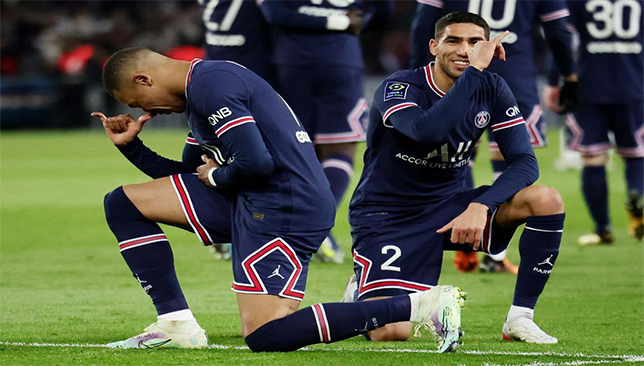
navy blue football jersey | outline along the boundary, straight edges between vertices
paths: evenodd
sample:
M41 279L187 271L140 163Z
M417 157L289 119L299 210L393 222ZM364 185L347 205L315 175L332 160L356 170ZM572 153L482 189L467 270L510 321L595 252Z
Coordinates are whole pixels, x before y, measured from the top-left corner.
M363 0L265 0L260 6L269 23L277 28L274 47L274 62L279 65L344 65L362 67L363 63L359 37L350 33L335 31L327 29L327 16L334 14L345 14L350 10L362 10Z
M193 138L221 167L212 174L218 189L233 191L236 197L235 208L254 218L250 221L262 229L280 230L312 231L332 228L334 222L335 204L328 182L318 161L311 141L301 124L286 102L271 87L268 83L249 70L232 62L194 60L186 81L186 91L187 103L185 113ZM259 181L247 178L246 172L254 170L260 173L265 167L273 167L265 177Z
M644 42L642 7L643 9L643 0L600 0L578 1L569 1L572 23L579 34L580 40L579 58L578 63L580 100L587 103L600 104L619 104L640 101L644 98L644 58L642 49Z
M444 15L456 11L466 11L477 14L484 18L490 27L490 40L507 29L511 32L502 41L506 51L507 61L494 60L487 70L502 76L508 84L517 99L532 104L538 103L539 99L536 82L537 70L534 58L535 57L534 30L535 26L542 25L547 35L555 35L549 38L567 37L569 40L562 40L563 45L551 47L552 51L558 53L554 56L559 61L559 66L566 76L572 72L573 63L570 45L570 34L566 30L566 18L570 15L564 0L418 0L419 4L412 31L412 67L419 67L427 64L429 58L428 41L434 37L434 26L437 20Z
M262 77L269 80L272 76L271 61L270 63L272 43L270 27L265 20L256 2L251 0L198 0L203 13L203 19L206 30L205 36L207 57L212 60L230 60L244 65Z
M382 82L375 91L367 135L367 147L364 159L364 170L351 203L351 218L388 212L401 211L439 201L465 190L464 173L476 144L486 129L492 129L502 152L511 166L477 202L493 207L500 204L533 181L533 177L523 181L512 168L514 156L528 156L532 162L526 168L536 169L536 162L522 116L512 93L505 82L497 75L469 67L446 94L434 81L432 64L413 70L399 71ZM432 110L441 110L432 119L421 121L428 127L445 123L451 118L459 118L441 141L432 143L413 138L414 131L423 127L414 125L410 132L410 124L418 122L407 119L394 120L397 114L401 114L410 109L417 109L425 116ZM518 186L506 187L507 192L500 193L499 188L508 183L507 178L522 182ZM460 99L463 83L469 83L471 91L464 95L466 99Z

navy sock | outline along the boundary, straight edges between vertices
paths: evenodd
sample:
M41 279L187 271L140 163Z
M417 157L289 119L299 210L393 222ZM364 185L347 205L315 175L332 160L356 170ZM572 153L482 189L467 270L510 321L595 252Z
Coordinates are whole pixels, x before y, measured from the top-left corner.
M109 226L119 242L121 253L133 275L151 298L159 315L181 310L188 309L188 305L180 287L174 268L173 255L168 239L156 222L150 221L144 217L124 193L123 188L119 187L105 196L104 202L106 217Z
M519 243L519 248L521 259L514 296L513 305L535 309L535 305L547 282L558 255L563 230L565 213L552 215L528 217L527 221Z
M492 167L494 175L494 179L495 179L507 169L509 165L508 164L505 160L491 160Z
M595 231L600 235L610 230L610 224L608 202L608 192L606 176L606 171L604 166L584 166L582 173L582 188L583 194L591 215L595 223Z
M644 158L625 158L625 172L627 184L628 192L630 193L634 192L641 196L644 192Z
M353 174L353 158L342 154L331 154L322 161L322 166L325 174L330 184L332 193L335 199L337 205L340 203L346 191L351 178Z
M317 304L298 311L281 319L274 320L263 325L245 338L247 344L253 352L281 352L292 351L311 344L337 342L375 329L390 323L409 321L411 314L411 301L409 296L405 295L385 299L365 302Z

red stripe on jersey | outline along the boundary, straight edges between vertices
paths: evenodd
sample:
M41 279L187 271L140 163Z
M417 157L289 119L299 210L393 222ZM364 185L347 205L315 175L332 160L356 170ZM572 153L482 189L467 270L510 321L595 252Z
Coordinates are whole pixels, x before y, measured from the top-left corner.
M415 106L419 106L415 103L408 102L406 103L402 103L389 108L384 114L382 120L383 118L383 122L387 120L390 116L392 114L400 110Z
M445 94L436 84L433 77L432 64L433 66L434 62L430 62L430 64L426 65L424 68L426 80L429 86L438 96L442 98Z
M240 125L248 123L255 123L254 117L250 116L244 116L246 117L241 117L223 124L220 128L218 128L215 132L218 138L226 132L231 129Z
M496 131L507 128L513 127L517 125L523 124L525 123L524 119L521 117L519 118L504 122L491 126L492 131Z
M188 137L186 140L186 144L197 145L199 145L196 139Z
M444 5L443 6L443 1L437 0L417 0L418 3L421 3L427 5L433 6L438 8L443 9Z
M194 66L199 62L203 60L197 58L195 59L193 59L190 63L189 70L186 77L186 87L188 86L191 80L191 78Z
M546 22L570 16L570 13L568 9L563 9L556 11L546 14L540 16L540 20L543 22Z

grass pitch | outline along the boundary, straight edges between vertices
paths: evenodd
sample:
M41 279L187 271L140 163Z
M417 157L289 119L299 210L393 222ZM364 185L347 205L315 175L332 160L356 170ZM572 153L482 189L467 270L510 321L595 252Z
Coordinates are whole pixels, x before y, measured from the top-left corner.
M532 345L501 341L501 327L512 298L515 278L510 275L460 274L451 266L451 253L446 255L441 283L457 285L468 291L468 304L463 313L464 344L456 354L437 355L432 340L427 336L404 343L370 343L359 337L329 345L318 345L290 354L251 354L239 334L239 323L234 294L229 289L232 279L229 262L215 261L193 234L165 226L174 249L177 271L189 302L201 325L208 331L213 350L109 350L98 345L132 336L156 319L154 309L118 253L118 247L105 222L102 207L103 194L120 185L149 180L123 159L101 131L49 132L3 132L1 136L0 361L2 365L65 365L76 364L147 365L263 364L316 365L344 364L367 365L422 364L458 365L505 364L561 365L644 363L644 253L642 244L630 239L625 232L623 165L615 158L609 180L612 219L617 242L612 246L585 249L576 244L577 237L593 229L580 193L579 171L555 172L552 167L557 154L556 146L538 151L542 174L538 183L558 188L565 200L567 217L561 253L550 281L536 309L536 321L547 332L561 339L558 345ZM353 265L348 261L342 265L313 263L310 270L306 297L302 306L339 300ZM167 157L180 157L186 130L152 130L142 133L145 143ZM349 258L350 239L345 201L337 216L336 234ZM478 184L492 181L486 148L482 145L474 175ZM508 256L518 263L517 234Z

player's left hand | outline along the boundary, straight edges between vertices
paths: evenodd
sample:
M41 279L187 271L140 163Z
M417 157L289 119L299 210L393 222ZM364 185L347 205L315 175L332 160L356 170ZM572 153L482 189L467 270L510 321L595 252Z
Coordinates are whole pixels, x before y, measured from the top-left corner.
M559 103L560 95L560 88L556 86L545 86L543 91L544 97L544 102L547 107L556 113L560 113L563 109Z
M201 157L205 164L201 165L202 166L197 167L197 171L199 179L205 184L210 187L213 188L216 186L212 185L209 179L209 173L212 168L218 168L221 166L206 155L202 155Z
M346 13L350 21L349 25L347 29L348 32L355 35L359 35L362 31L364 26L363 11L361 10L351 10Z
M485 205L473 202L469 204L468 208L461 214L437 231L437 233L444 233L450 230L452 231L450 239L451 243L468 244L475 250L479 248L484 230L486 225L488 209Z

